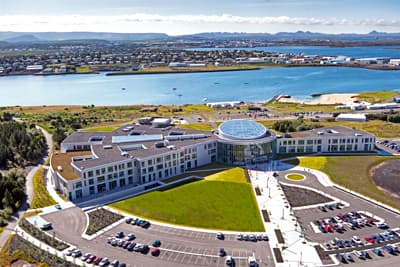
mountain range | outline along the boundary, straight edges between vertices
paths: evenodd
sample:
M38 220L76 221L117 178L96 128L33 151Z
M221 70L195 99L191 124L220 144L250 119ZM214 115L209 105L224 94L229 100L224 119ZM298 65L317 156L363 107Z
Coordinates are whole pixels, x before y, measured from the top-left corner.
M11 43L30 42L44 42L53 41L76 40L91 40L122 41L135 41L158 40L197 40L201 39L220 40L253 40L276 41L341 41L362 42L385 41L400 41L400 33L390 33L373 31L369 33L365 34L348 33L344 34L329 34L304 31L299 31L295 32L280 32L275 34L265 33L220 32L210 32L176 36L172 36L162 33L123 33L101 32L0 32L0 40Z

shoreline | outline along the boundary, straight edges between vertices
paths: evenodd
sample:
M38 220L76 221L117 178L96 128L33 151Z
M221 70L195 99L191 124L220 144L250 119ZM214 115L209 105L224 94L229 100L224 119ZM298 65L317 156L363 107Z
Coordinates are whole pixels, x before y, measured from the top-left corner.
M0 77L17 76L26 76L30 75L35 76L49 76L68 75L97 74L105 72L105 76L132 75L138 75L161 74L176 74L199 73L222 72L247 71L258 70L272 68L280 68L313 67L341 67L356 68L372 70L385 71L400 71L400 66L385 66L372 64L366 65L368 64L274 64L264 65L260 64L253 67L225 69L195 70L172 70L174 69L162 71L157 70L153 71L116 71L112 72L103 71L99 72L99 71L76 73L20 73L4 74L0 74Z
M312 100L307 100L288 98L281 98L276 102L281 103L293 103L309 105L329 105L346 104L352 101L357 100L359 93L326 93L313 98Z

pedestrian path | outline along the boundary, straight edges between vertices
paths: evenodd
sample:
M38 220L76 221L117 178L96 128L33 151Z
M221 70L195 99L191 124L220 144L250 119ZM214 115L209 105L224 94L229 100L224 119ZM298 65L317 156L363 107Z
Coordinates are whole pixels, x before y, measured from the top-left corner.
M271 248L279 248L284 262L277 262L276 256L272 250L276 266L280 267L293 266L294 264L304 266L319 266L323 265L314 247L315 243L306 242L301 228L295 217L292 209L287 201L279 183L273 175L274 171L280 169L287 169L287 166L283 166L275 162L269 169L271 171L255 170L249 170L250 178L253 186L260 189L261 195L256 196L257 202L260 210L267 210L269 215L270 222L264 222L265 229L270 239L270 244ZM278 240L277 231L282 233L283 240Z

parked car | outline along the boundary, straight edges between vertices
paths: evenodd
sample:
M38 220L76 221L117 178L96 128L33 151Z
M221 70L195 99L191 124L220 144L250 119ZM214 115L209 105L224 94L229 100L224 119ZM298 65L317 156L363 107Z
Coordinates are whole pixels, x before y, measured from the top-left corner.
M115 260L111 262L110 265L112 267L118 267L119 263L119 261L117 260Z
M133 218L129 217L130 218L126 218L125 221L127 224L131 224L131 223L133 220Z
M86 260L85 262L88 263L93 263L94 261L97 257L94 255L90 255Z
M103 258L99 256L96 256L96 257L93 262L96 266L97 265L101 262Z
M237 240L242 240L243 238L242 234L237 234L236 237Z
M158 240L154 240L152 244L153 247L157 247L161 246L161 241L157 239Z
M264 234L263 233L262 237L264 241L269 241L269 239L268 235Z
M225 248L220 248L219 251L218 255L221 257L225 256L226 254L225 250L223 249Z
M90 253L85 253L81 258L81 260L85 262L91 255L92 257L92 254Z
M233 265L233 257L231 256L226 256L225 261L226 265L230 266Z
M354 260L351 255L350 253L345 253L344 256L345 257L347 261L353 262Z
M106 258L104 258L100 261L99 266L105 266L109 265L110 262L108 258L104 257Z
M117 238L123 238L124 237L124 233L121 231L120 231L116 233L115 236Z
M82 256L82 252L78 249L74 249L71 254L72 257L76 258Z
M56 203L54 207L59 210L63 209L62 208L60 204L58 202L57 205Z
M157 248L152 248L151 251L151 255L154 256L158 256L160 254L160 250Z
M364 251L354 251L355 256L359 258L360 259L365 260L366 259L364 253L361 253Z
M249 257L248 258L248 263L250 267L255 267L257 266L257 262L255 258L256 257L251 256Z
M220 240L224 240L224 234L222 232L218 232L216 235L216 238Z
M136 246L136 243L132 242L127 246L127 250L132 251L133 251L135 246Z
M384 256L384 255L381 249L379 248L375 248L372 250L376 255L380 256Z
M387 223L378 223L377 226L379 229L388 229L389 227Z
M148 253L150 249L148 245L143 245L140 252L143 254L147 254Z
M136 236L132 233L128 234L125 238L126 240L130 241L136 238Z

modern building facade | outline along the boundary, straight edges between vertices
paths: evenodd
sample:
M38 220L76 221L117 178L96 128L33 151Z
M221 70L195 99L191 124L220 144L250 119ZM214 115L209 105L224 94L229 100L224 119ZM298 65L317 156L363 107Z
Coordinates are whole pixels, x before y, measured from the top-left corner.
M215 131L202 131L182 129L166 125L164 120L161 124L131 125L122 127L112 132L76 132L67 137L61 144L61 152L52 155L50 172L53 183L58 191L66 197L72 200L77 201L100 194L137 186L151 186L164 179L185 173L195 168L215 162L237 165L244 165L268 161L275 158L277 153L317 153L370 151L374 149L375 137L367 132L355 130L344 127L334 127L317 129L310 131L287 134L283 137L276 135L259 123L245 120L233 120L222 123Z

